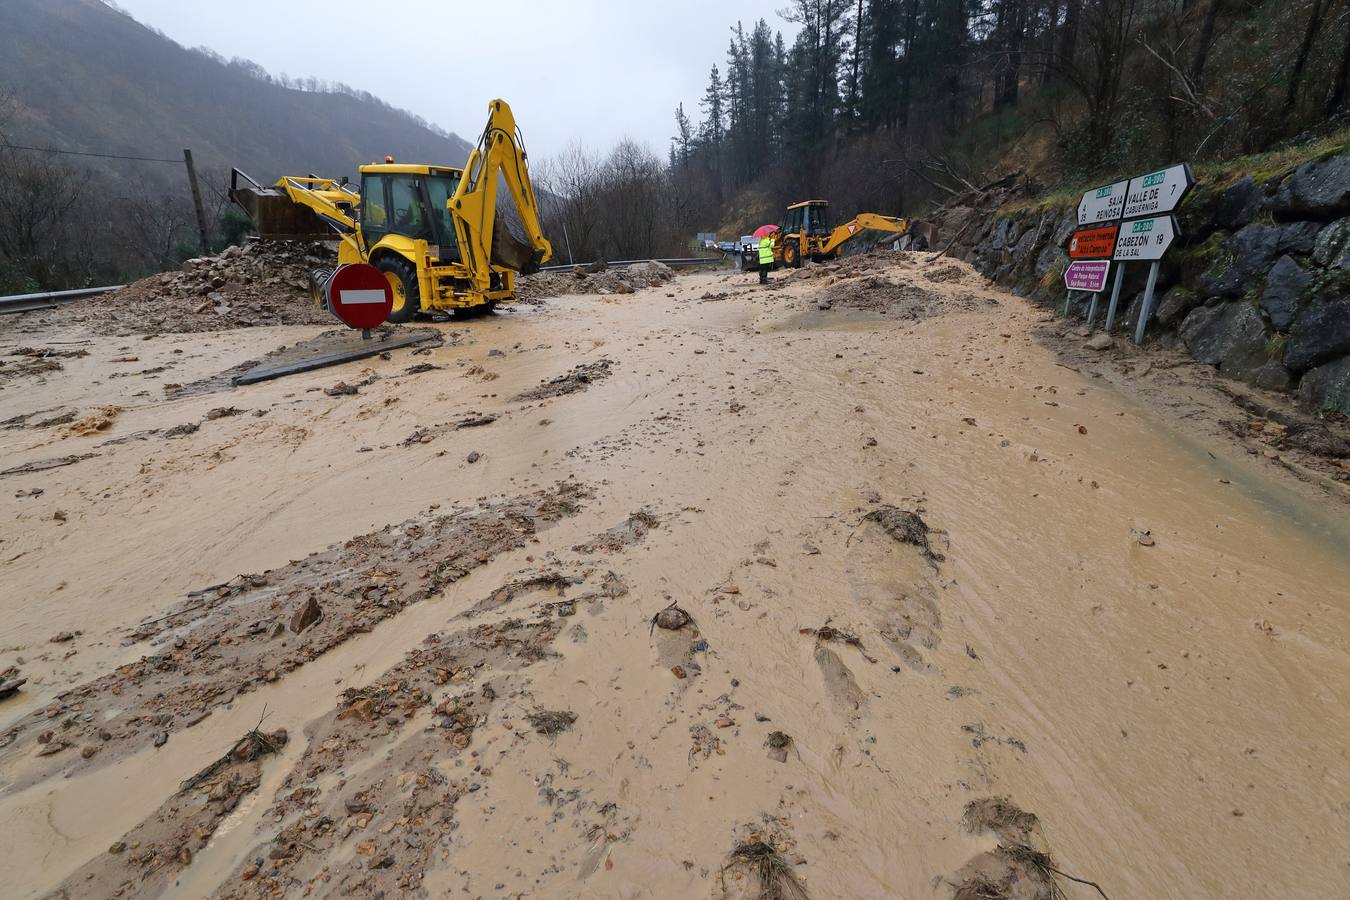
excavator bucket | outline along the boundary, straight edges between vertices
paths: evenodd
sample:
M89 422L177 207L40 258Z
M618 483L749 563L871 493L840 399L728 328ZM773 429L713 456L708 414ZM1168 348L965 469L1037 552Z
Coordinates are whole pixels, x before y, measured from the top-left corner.
M542 261L542 251L536 252L531 245L517 239L511 232L500 216L494 223L491 247L491 265L504 267L526 275L538 272Z
M308 208L292 201L284 191L262 185L240 170L232 169L229 198L247 214L253 222L260 237L267 240L290 241L327 241L335 239L333 231L327 222Z

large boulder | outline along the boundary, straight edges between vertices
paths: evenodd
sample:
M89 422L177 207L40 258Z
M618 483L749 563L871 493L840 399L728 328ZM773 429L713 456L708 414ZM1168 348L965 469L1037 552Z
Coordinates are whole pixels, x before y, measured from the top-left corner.
M1251 176L1247 175L1227 189L1222 195L1216 215L1218 223L1229 230L1236 230L1250 223L1260 209L1262 198L1261 188Z
M1055 247L1066 248L1071 236L1078 229L1077 210L1069 210L1059 221L1053 234L1052 241Z
M1056 244L1049 244L1042 250L1037 259L1035 267L1035 272L1038 277L1043 277L1048 272L1057 267L1062 271L1068 265L1069 259L1066 253Z
M1305 255L1313 251L1317 236L1322 227L1319 222L1301 221L1287 224L1281 227L1278 243L1278 252L1291 253Z
M1181 329L1181 337L1187 348L1197 360L1217 366L1220 374L1268 389L1283 390L1290 386L1290 374L1269 354L1270 337L1260 316L1248 302L1233 302L1210 307L1195 308L1186 318Z
M1345 356L1308 371L1299 383L1298 398L1306 405L1315 411L1322 412L1337 411L1350 414L1350 356Z
M1016 242L1019 235L1019 227L1014 219L1009 217L1000 219L996 224L990 244L992 250L998 251L1011 248Z
M1019 262L1030 258L1034 252L1042 232L1040 228L1028 228L1013 249L1013 255Z
M1230 238L1228 245L1235 255L1234 266L1242 273L1249 276L1260 274L1269 269L1281 251L1283 243L1284 231L1283 227L1253 223L1242 228Z
M1305 215L1320 218L1330 218L1350 211L1350 151L1303 164L1279 186L1272 208L1278 215L1287 216Z
M1350 216L1336 221L1324 227L1317 236L1313 250L1313 259L1319 265L1331 268L1350 269Z
M1195 291L1182 285L1178 285L1173 287L1164 294L1157 308L1156 318L1161 325L1172 328L1181 322L1191 310L1200 305L1203 301L1202 297Z
M1225 256L1214 260L1208 269L1196 278L1195 285L1201 296L1207 299L1219 298L1235 299L1241 296L1247 288L1251 277L1239 268L1231 257Z
M1284 366L1295 372L1300 372L1350 353L1350 297L1312 304L1298 315L1290 331L1283 355Z
M1288 330L1294 320L1299 305L1313 281L1313 276L1302 268L1292 257L1285 255L1278 260L1267 275L1266 285L1259 301L1260 308L1275 329L1282 331Z

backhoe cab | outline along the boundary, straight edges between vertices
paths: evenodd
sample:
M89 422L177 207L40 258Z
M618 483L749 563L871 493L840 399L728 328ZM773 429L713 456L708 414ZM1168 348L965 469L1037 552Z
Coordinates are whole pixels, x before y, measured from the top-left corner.
M830 230L828 224L828 200L807 200L788 207L784 223L774 235L775 263L790 267L800 267L806 259L818 261L835 258L844 243L866 230L903 234L909 229L907 219L864 212L852 220Z
M285 176L268 189L238 170L233 171L230 197L252 217L261 238L276 240L340 239L338 264L369 263L384 273L395 299L388 322L408 322L418 311L487 309L515 299L515 274L534 272L551 257L551 246L540 230L537 204L528 174L527 159L510 107L501 99L490 103L488 124L463 169L397 162L386 156L386 162L360 166L361 189L357 191L342 181L313 177ZM508 185L527 239L519 242L496 216L498 182ZM310 275L318 302L332 270L319 270Z

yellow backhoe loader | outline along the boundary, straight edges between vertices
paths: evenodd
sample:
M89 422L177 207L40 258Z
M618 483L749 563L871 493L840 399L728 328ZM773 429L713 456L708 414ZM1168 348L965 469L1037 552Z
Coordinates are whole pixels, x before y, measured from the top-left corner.
M490 104L488 123L463 169L396 162L389 156L384 163L360 166L361 190L353 190L345 179L285 176L268 189L235 168L229 197L251 217L264 240L340 240L338 264L368 263L383 272L393 290L394 304L387 321L404 323L423 310L491 310L497 303L515 300L515 274L534 272L551 257L552 248L542 233L522 140L509 106L499 98ZM515 203L527 242L518 241L496 214L499 179L506 184ZM318 302L331 270L319 270L310 277Z
M844 243L866 230L905 234L909 228L907 219L864 212L850 221L831 229L827 226L828 200L807 200L788 207L785 220L774 236L775 263L790 267L800 267L806 259L820 261L834 258Z

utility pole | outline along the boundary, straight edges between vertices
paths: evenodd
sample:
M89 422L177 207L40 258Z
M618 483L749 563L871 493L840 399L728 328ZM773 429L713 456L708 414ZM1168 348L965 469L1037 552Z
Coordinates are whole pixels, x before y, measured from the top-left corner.
M210 251L208 236L208 230L192 154L190 149L184 149L183 153L195 209L201 248L203 255L209 255Z

